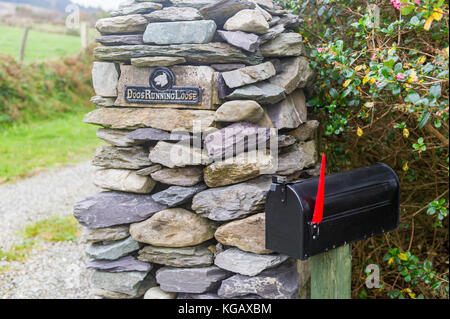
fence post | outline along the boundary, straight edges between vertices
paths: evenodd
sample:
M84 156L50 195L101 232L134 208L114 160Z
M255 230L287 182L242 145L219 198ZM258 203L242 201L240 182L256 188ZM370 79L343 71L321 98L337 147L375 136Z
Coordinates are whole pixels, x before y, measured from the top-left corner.
M350 245L346 245L312 257L310 258L311 267L311 299L351 299L351 250Z
M88 26L87 22L81 22L80 25L80 30L81 44L83 51L87 50L89 43Z
M19 54L19 63L23 63L25 52L26 44L29 32L31 28L31 26L26 26L24 30L24 31L23 35L20 49Z

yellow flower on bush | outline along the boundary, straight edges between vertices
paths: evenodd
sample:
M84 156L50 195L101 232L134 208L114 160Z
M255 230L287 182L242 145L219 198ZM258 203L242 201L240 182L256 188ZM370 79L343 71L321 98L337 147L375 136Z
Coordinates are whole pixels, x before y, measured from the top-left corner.
M417 82L418 80L417 74L415 70L412 70L410 77L408 80L408 83Z
M343 83L343 87L346 88L351 82L350 78L349 80L347 80Z
M388 262L388 265L390 265L394 262L394 258L392 257L391 257Z
M359 71L364 70L362 69L366 69L366 66L364 65L360 65L356 66L354 70L358 72Z
M434 12L431 15L426 21L424 25L424 30L428 31L431 27L432 23L434 20L439 21L443 18L442 17L443 10L439 8L434 8Z
M357 134L360 138L363 134L363 130L359 127L358 127L356 135Z
M417 61L417 64L421 65L425 62L426 58L425 56L421 56Z
M408 166L408 162L406 161L403 166L402 168L404 172L405 170L405 172L408 171L409 167Z
M399 253L398 256L398 258L404 261L407 261L408 259L405 253Z
M403 131L403 136L406 138L408 138L410 134L409 130L406 128L404 128Z

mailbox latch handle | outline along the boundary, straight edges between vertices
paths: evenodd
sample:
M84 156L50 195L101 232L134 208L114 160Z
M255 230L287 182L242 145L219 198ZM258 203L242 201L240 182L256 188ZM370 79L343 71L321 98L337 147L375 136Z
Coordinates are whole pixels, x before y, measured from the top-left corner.
M318 239L318 238L320 234L320 228L318 223L309 223L310 229L311 234L313 239L314 240Z

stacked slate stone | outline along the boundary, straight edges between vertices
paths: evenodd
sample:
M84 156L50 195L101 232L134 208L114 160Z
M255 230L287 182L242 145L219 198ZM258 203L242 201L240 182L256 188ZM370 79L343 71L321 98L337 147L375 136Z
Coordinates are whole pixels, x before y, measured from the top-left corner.
M76 204L74 215L84 227L84 240L91 243L86 252L91 259L87 267L93 269L92 282L95 294L104 298L154 298L158 299L247 298L298 298L299 276L295 260L265 249L265 224L264 203L271 181L271 175L282 175L291 180L316 175L317 153L315 133L318 126L318 121L307 121L305 90L311 85L314 75L305 56L302 37L293 30L303 21L268 0L154 0L150 1L136 0L126 2L108 18L99 20L96 26L101 35L97 40L101 45L94 50L93 83L97 95L91 99L99 108L85 116L85 122L101 126L96 135L110 145L98 147L92 162L97 167L94 184L105 190ZM146 104L127 100L125 92L128 85L148 86L150 73L157 67L167 67L175 74L175 86L198 86L202 89L201 103L194 105L167 103ZM276 152L269 146L276 137ZM264 144L264 149L252 149L256 145Z

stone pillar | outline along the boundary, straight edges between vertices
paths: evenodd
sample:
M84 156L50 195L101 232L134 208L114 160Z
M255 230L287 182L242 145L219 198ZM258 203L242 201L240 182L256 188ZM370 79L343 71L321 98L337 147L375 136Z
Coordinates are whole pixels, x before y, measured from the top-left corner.
M305 56L302 37L293 30L302 21L268 0L178 0L166 1L154 0L150 2L128 1L108 18L99 20L95 26L102 35L96 40L102 45L95 49L95 60L92 74L96 96L91 99L99 108L86 115L84 121L101 127L96 135L110 145L99 147L93 158L96 185L105 190L76 204L74 214L84 229L84 240L91 243L86 252L91 260L86 267L93 269L92 284L96 295L106 298L173 298L193 299L212 298L298 298L299 286L303 287L310 276L298 275L296 261L266 249L264 203L273 175L282 175L291 180L315 175L318 156L316 140L318 121L307 121L306 97L303 90L311 85L314 75Z

